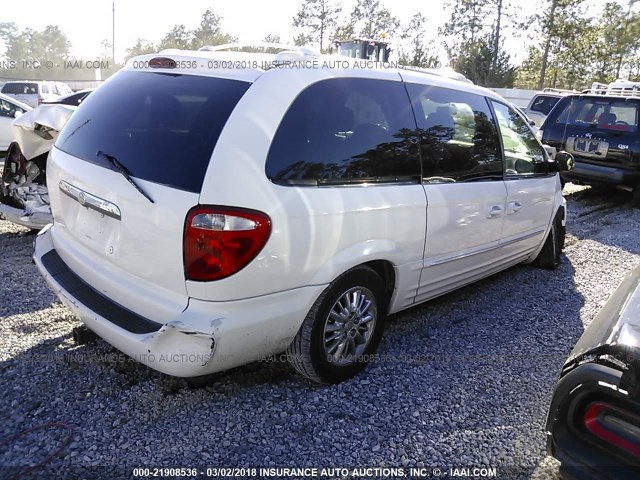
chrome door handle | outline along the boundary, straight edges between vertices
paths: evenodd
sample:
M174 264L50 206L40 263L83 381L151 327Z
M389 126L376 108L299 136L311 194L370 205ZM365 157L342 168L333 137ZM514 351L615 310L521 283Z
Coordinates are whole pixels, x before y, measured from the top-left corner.
M501 205L494 205L489 208L489 213L488 218L496 218L502 216L504 209Z
M521 202L517 201L513 201L509 203L507 214L514 214L521 210L522 206Z

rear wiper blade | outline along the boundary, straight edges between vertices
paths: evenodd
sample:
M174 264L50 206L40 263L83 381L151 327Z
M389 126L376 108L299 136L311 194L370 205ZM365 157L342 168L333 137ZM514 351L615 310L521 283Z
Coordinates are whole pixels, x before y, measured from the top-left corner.
M136 190L138 191L153 204L155 203L151 197L131 178L129 170L120 162L112 155L106 153L101 150L97 150L96 154L103 157L108 160L111 165L115 167L118 172L122 174L129 183L133 185Z

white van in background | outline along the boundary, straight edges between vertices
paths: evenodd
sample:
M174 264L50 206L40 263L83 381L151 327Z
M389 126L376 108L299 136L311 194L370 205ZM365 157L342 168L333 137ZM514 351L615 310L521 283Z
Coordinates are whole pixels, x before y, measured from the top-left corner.
M2 87L0 92L34 108L44 102L49 102L54 101L62 96L72 93L71 88L66 83L49 81L8 81Z
M574 93L578 93L576 91L550 88L546 88L541 92L536 93L530 101L527 107L524 111L525 115L535 123L535 127L540 128L545 119L556 104L563 96Z

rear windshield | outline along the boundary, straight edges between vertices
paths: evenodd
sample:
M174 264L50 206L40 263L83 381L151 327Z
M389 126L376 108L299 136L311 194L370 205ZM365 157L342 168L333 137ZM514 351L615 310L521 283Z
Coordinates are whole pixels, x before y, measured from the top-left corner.
M37 94L37 84L33 83L26 83L21 82L17 83L9 83L5 84L2 88L2 93L7 94Z
M528 110L542 113L547 116L556 104L559 100L559 97L554 97L548 96L540 95L535 98Z
M556 123L560 124L576 126L595 127L602 129L625 131L637 131L638 123L638 102L621 99L609 99L591 98L571 98L566 100L556 119Z
M55 146L68 154L112 169L103 154L111 155L127 168L131 176L199 194L209 161L218 138L233 109L251 84L235 80L189 75L127 71L119 73L86 98L59 135Z

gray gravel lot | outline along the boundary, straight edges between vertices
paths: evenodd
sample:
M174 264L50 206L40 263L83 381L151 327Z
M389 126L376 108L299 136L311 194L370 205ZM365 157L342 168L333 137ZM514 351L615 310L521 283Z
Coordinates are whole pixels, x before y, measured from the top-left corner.
M74 428L71 435L60 425L31 433L0 445L0 465L13 465L16 469L0 469L1 478L39 462L65 444L60 454L25 478L62 478L62 472L81 474L79 467L93 467L91 478L129 478L134 466L262 467L271 466L303 467L496 466L500 478L556 478L556 463L545 455L544 419L558 371L572 346L625 274L640 262L640 210L625 193L599 191L568 185L565 191L569 204L568 238L561 268L552 272L521 266L392 317L380 350L381 360L356 378L336 386L315 386L298 377L286 363L258 363L193 382L171 378L132 362L122 362L104 341L75 347L70 332L79 323L48 289L30 259L32 239L25 229L0 220L0 442L22 430L59 421Z

